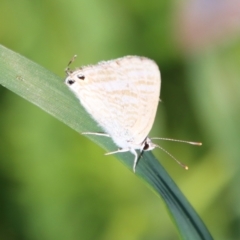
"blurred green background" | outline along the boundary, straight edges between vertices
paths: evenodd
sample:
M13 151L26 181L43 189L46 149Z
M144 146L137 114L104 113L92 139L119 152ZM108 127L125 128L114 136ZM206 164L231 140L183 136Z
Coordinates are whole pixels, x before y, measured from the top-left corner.
M73 65L78 66L95 63L127 55L140 55L154 59L161 69L162 79L161 99L155 123L150 135L203 142L202 148L175 143L163 142L158 143L172 154L189 166L189 171L185 171L166 155L157 148L154 152L206 224L215 239L240 239L240 86L240 4L234 0L225 1L221 0L204 1L198 0L180 2L176 1L152 0L148 1L72 0L66 1L40 0L32 1L0 0L0 43L43 66L64 79L66 65L74 54L79 55ZM141 239L178 239L176 230L168 215L163 203L149 188L130 171L112 156L104 156L104 150L33 105L4 88L0 88L0 239L8 240L23 239L40 240L65 239L72 240L79 239L124 240Z

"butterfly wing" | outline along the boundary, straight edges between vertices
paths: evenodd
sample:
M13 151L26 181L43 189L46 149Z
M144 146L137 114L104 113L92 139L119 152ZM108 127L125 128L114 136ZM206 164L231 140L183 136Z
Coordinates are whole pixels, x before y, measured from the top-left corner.
M97 122L112 138L117 145L122 148L132 147L136 145L136 149L144 141L152 127L156 113L159 100L160 90L160 72L155 62L146 58L134 56L128 56L119 59L103 62L96 65L84 67L72 73L67 79L73 79L76 81L74 85L69 86L79 99L81 103L89 113Z

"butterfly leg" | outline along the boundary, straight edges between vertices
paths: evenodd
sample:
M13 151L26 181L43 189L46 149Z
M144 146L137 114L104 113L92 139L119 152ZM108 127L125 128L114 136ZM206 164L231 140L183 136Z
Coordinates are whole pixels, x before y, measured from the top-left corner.
M110 135L105 133L89 132L83 132L80 134L87 135L92 135L103 136L110 137Z
M133 171L135 174L137 164L140 156L138 156L137 152L133 149L132 148L131 153L135 156L133 166Z
M135 149L131 149L130 152L135 156L133 166L133 171L135 174L137 164L139 160L142 156L144 151L144 146L146 145L142 144L140 151L140 154L138 155Z
M135 150L131 150L128 148L124 148L126 149L119 149L116 151L105 153L105 155L109 155L118 153L131 151L131 154L132 152L135 156L133 168L134 174L135 172L135 170L138 159L138 156Z
M135 174L136 168L136 166L138 162L140 156L138 156L137 152L133 149L126 148L124 149L119 149L116 151L105 153L105 155L109 155L123 152L127 152L129 151L135 156L133 166L133 171Z
M105 153L105 155L109 155L123 152L127 152L131 150L127 148L125 149L119 149L116 151Z

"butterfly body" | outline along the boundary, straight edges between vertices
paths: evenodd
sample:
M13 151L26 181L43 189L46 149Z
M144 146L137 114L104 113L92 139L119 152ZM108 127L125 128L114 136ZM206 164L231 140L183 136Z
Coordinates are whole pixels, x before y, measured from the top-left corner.
M151 145L151 140L147 137L152 127L155 117L159 101L161 80L159 68L155 62L145 57L131 56L128 56L114 60L101 62L95 65L86 66L69 73L65 81L66 85L71 89L80 101L81 104L97 123L102 127L106 134L110 136L118 147L122 149L131 152L136 156L136 149L146 150L150 150L151 146L148 149L145 145L147 142Z

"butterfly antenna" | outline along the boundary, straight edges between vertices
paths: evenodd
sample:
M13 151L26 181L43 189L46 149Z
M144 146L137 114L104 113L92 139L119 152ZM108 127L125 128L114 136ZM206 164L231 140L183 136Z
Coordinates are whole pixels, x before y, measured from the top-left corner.
M182 140L174 139L166 138L162 138L154 137L152 138L151 139L151 140L154 139L162 140L169 141L177 142L190 144L193 145L201 146L203 144L200 142L195 142Z
M77 56L78 55L74 55L70 61L69 62L66 69L65 68L65 72L68 76L71 72L69 66L74 62Z
M168 155L174 160L182 167L186 170L188 170L188 166L184 164L177 159L171 154L166 150L158 145L154 144L154 146L160 149Z

